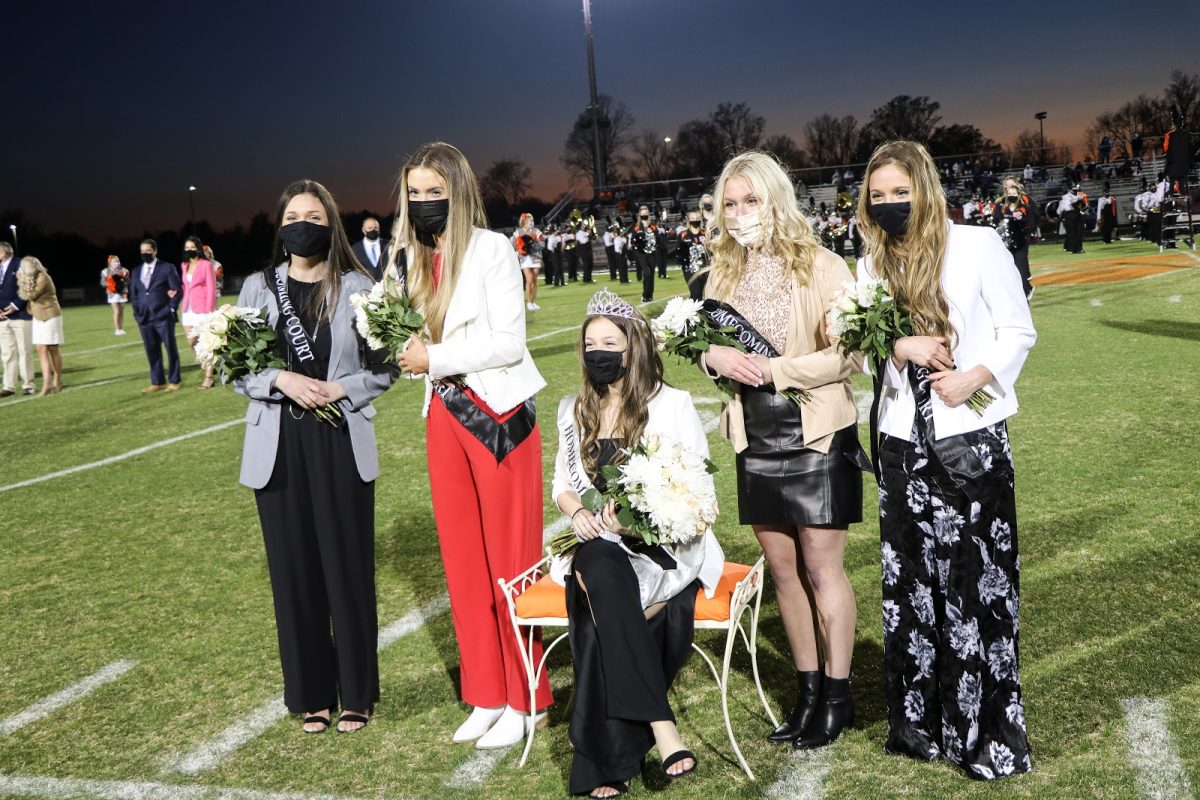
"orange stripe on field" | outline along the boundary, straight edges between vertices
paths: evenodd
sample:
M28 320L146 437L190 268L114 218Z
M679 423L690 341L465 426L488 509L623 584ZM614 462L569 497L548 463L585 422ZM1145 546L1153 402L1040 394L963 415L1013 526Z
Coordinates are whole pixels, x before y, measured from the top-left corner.
M1154 264L1164 266L1191 266L1188 256L1181 252L1174 253L1155 253L1146 255L1102 258L1075 259L1043 262L1038 262L1034 267L1065 267L1074 270L1088 268L1118 266L1133 264Z
M1143 266L1120 266L1066 270L1062 270L1033 278L1031 282L1035 285L1082 285L1126 281L1188 268L1187 265L1170 266L1156 265L1145 265Z

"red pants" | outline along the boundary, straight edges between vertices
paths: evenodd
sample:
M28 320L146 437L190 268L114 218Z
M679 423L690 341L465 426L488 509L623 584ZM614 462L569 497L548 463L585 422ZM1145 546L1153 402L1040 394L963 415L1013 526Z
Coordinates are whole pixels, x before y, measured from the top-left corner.
M454 417L435 393L430 406L427 425L427 452L433 508L448 588L453 621L460 651L461 698L471 706L488 707L508 706L529 712L529 690L507 604L496 580L509 580L538 561L541 554L543 515L542 446L537 425L525 440L497 464L495 456ZM540 710L553 702L545 671L537 689L536 704ZM534 664L541 658L541 640L535 644Z

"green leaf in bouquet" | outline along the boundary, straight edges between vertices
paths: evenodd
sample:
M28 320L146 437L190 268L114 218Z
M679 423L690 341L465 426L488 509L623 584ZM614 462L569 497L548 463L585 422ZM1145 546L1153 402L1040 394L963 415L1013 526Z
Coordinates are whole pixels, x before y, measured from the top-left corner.
M604 502L604 496L598 490L593 487L585 491L584 495L580 498L583 505L593 512L599 511L602 507Z
M259 337L255 342L253 347L255 351L261 352L265 350L268 346L267 342Z
M636 520L632 509L624 505L618 505L616 515L619 522L623 527L630 528L634 527Z
M609 486L615 486L621 475L621 470L620 466L606 465L601 468L601 474Z
M718 466L711 459L705 458L705 468L707 474L716 474L719 470Z
M420 327L424 322L422 315L418 312L414 310L408 310L403 317L403 324L407 327L416 329Z

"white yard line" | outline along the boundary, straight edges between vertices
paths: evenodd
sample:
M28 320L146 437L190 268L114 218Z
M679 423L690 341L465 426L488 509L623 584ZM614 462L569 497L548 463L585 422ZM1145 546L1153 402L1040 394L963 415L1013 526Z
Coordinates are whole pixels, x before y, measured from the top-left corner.
M832 748L827 747L814 750L797 751L790 757L789 762L778 779L767 789L767 797L779 800L821 800L823 796L823 783L832 761Z
M0 735L9 735L30 724L46 717L55 711L84 697L105 684L116 680L134 667L137 662L126 660L119 660L104 667L95 673L7 718L0 722Z
M488 750L476 750L473 755L457 767L448 779L443 784L446 788L464 789L479 785L489 776L499 762L515 745L507 747Z
M73 351L69 349L63 349L63 355L67 357L72 357L90 354L109 350L136 346L144 344L140 339L136 339L115 344L78 351Z
M1160 698L1137 697L1121 700L1126 719L1125 732L1130 760L1135 768L1140 797L1150 800L1185 800L1193 797L1188 775L1183 766L1167 723L1169 707L1166 701Z
M278 793L258 790L194 785L179 785L151 782L92 780L33 776L15 776L0 773L0 794L11 797L60 798L86 797L101 800L358 800L347 796L293 792Z
M127 452L96 461L10 484L0 486L0 493L37 484L59 478L120 462L166 446L244 423L240 418L147 445Z
M213 769L250 741L259 736L289 714L281 695L270 699L240 718L236 723L226 728L190 751L169 761L163 771L193 775ZM442 596L407 614L379 631L378 647L380 651L393 644L401 638L422 628L430 618L446 611L449 604L448 597Z

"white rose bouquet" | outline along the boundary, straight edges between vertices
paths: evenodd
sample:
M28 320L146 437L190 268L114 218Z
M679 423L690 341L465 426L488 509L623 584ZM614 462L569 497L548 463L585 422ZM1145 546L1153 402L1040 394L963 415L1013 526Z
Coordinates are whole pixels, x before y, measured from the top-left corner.
M651 328L660 352L667 352L682 360L695 362L714 345L730 346L743 352L750 352L745 342L738 338L736 330L730 326L720 326L704 310L707 304L715 301L697 301L682 297L676 297L668 301L662 313L651 321ZM810 393L801 388L792 388L779 392L800 406L810 398ZM732 397L735 389L734 382L727 378L719 378L714 380L724 398Z
M267 308L242 307L224 304L214 312L204 315L193 329L193 334L197 336L195 351L198 360L205 369L210 367L219 372L223 384L250 374L255 374L270 368L283 370L287 366L276 351L277 333L270 325ZM314 413L318 418L336 426L344 415L336 404L315 408Z
M393 361L409 340L420 332L424 325L422 314L413 309L403 284L392 279L389 273L368 291L351 294L350 301L355 312L357 331L371 350L386 349Z
M598 513L610 499L616 502L616 518L631 534L647 544L684 545L711 531L719 512L713 482L704 478L718 470L711 460L677 442L651 434L644 436L628 453L628 460L619 465L601 467L608 489L602 493L593 488L587 491L581 499L585 507ZM580 543L572 529L550 540L549 547L552 553L559 556L569 553Z
M835 297L826 316L826 331L828 336L836 342L843 353L861 352L870 360L876 375L881 375L885 362L891 357L897 339L913 335L911 316L896 301L886 280L872 280L857 284L853 282L845 283ZM965 403L979 416L995 398L980 388Z

